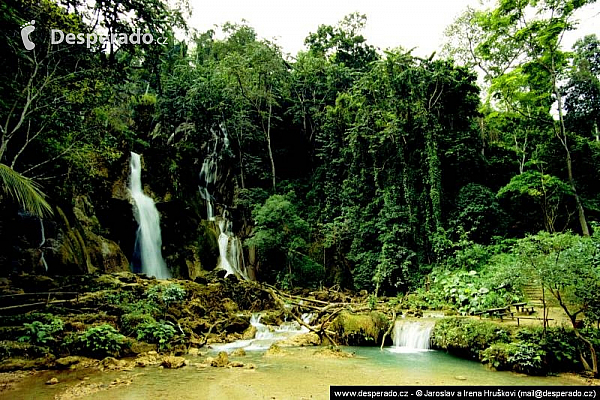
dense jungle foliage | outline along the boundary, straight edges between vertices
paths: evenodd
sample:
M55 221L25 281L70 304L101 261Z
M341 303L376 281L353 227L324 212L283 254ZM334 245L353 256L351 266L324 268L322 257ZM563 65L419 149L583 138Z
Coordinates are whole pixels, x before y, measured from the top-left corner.
M359 14L348 15L336 26L321 25L306 37L304 50L294 55L284 54L278 44L258 37L252 26L224 23L222 38L215 31L192 32L185 26L186 3L173 10L160 0L142 2L21 0L2 3L0 53L0 175L2 179L1 236L11 249L0 256L3 275L21 271L45 273L39 250L46 249L48 273L107 271L108 261L95 254L110 240L111 251L124 255L115 265L127 267L134 249L135 225L125 191L130 150L143 154L146 191L157 201L163 224L163 255L176 276L194 278L189 266L213 270L218 256L216 237L198 189L202 162L211 153L214 131L226 132L229 146L222 149L218 183L213 191L219 214L226 209L243 244L245 262L256 279L283 287L341 286L388 296L428 287L417 301L448 302L467 309L503 304L519 297L519 280L544 284L579 308L595 315L597 304L599 238L593 232L600 213L598 178L600 161L600 41L594 35L581 38L571 50L561 47L563 33L574 28L573 12L593 1L502 1L488 11L467 10L447 31L445 54L420 59L401 47L382 51L370 45L361 34L367 19ZM74 33L132 34L139 30L164 39L164 44L50 44L48 33L53 29ZM29 38L37 44L31 52L22 46L20 28L29 24L36 27ZM45 220L48 239L40 240L38 216Z

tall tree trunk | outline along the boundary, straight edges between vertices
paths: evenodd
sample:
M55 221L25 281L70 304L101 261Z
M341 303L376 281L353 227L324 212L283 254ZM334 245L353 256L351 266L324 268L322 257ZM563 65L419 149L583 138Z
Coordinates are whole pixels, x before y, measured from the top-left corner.
M547 310L545 295L545 289L543 283L542 286L542 294L543 314L543 334L545 335L546 333L548 321L547 320L548 311Z
M441 170L438 152L438 145L435 136L437 132L431 132L435 127L425 126L425 133L426 159L428 168L429 188L429 195L431 202L434 230L433 234L439 232L442 226L441 207L442 186L441 183Z
M567 147L565 147L567 154L567 163L568 175L569 183L574 194L578 211L578 216L582 231L584 236L590 236L589 230L585 215L585 212L579 196L577 193L573 176L572 169L572 164L570 152ZM565 139L566 142L566 136Z
M556 76L554 73L553 85L554 93L557 100L557 108L559 119L559 131L557 134L565 150L569 183L574 194L578 211L578 216L582 231L583 236L590 236L589 228L587 223L583 206L577 193L572 168L572 161L568 141L566 129L564 121L562 101L562 95L556 84Z
M585 369L591 370L592 374L593 374L594 378L598 378L599 376L597 356L596 351L593 344L587 338L583 337L579 331L576 327L576 321L574 321L575 317L573 317L572 320L573 329L576 336L578 338L586 344L590 353L592 364L591 369L588 363ZM582 360L585 367L586 362L585 358L581 355Z
M560 293L558 289L554 290L551 289L551 291L558 301L561 307L569 318L572 324L573 330L577 338L586 344L590 353L592 364L591 368L581 353L580 356L586 370L591 371L595 379L599 377L597 354L594 347L593 343L583 336L579 331L577 327L577 314L580 312L570 313L567 306L564 302Z
M269 102L269 108L266 135L268 151L269 156L271 165L272 178L272 182L273 190L275 190L276 186L276 176L275 165L272 151L271 142L271 138L270 134L271 128L272 106L271 100Z

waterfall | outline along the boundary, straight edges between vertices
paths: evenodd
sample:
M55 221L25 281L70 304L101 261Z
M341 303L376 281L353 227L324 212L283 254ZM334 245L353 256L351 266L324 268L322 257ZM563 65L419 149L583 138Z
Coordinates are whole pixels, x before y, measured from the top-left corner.
M222 126L220 130L224 134L220 137L214 129L211 129L213 145L211 151L204 160L201 169L199 176L200 183L199 186L199 191L200 195L206 203L207 216L207 220L211 221L215 221L215 199L211 193L214 189L218 178L218 165L224 151L228 149L229 142L226 132Z
M138 228L136 236L136 247L139 249L142 267L142 272L149 276L153 276L159 279L166 279L171 277L161 253L162 244L160 226L160 216L152 199L143 192L141 180L141 160L138 154L131 152L131 159L130 166L131 170L130 185L130 192L134 202L134 215L138 224Z
M43 221L40 217L39 219L41 228L41 241L38 247L40 249L41 255L40 260L43 265L44 265L46 273L48 270L48 266L44 256L44 252L42 247L43 247L46 241L45 232Z
M430 349L430 336L434 325L434 321L413 321L400 319L395 322L393 333L393 339L394 347L390 349L390 351L397 352L411 352L424 351Z
M250 324L257 330L253 339L239 340L231 343L223 344L213 344L212 346L215 350L222 351L228 351L239 348L243 348L248 351L265 350L269 348L273 343L291 338L296 335L309 332L309 330L295 321L288 321L284 322L279 326L272 326L266 325L260 322L261 318L261 314L253 314L250 319ZM315 316L311 313L306 313L301 316L304 323L309 324Z
M218 235L219 260L217 266L227 272L227 275L233 274L247 280L249 279L244 266L240 266L240 260L242 257L240 240L234 235L232 222L228 218L227 211L225 208L221 216L216 216L215 209L216 203L214 193L219 176L219 162L223 160L224 156L229 150L229 139L225 128L222 124L218 129L211 129L213 145L212 143L212 149L203 162L199 177L200 182L199 187L199 194L206 203L206 208L207 220L212 221L217 221L216 226L219 230Z
M207 220L213 221L215 217L214 212L214 201L209 191L209 186L212 186L216 180L217 174L217 164L214 156L212 154L204 160L201 170L200 175L200 180L202 184L199 187L199 192L201 196L206 202L207 216Z
M227 275L233 274L241 277L246 280L249 279L245 270L245 268L240 268L241 249L240 240L234 235L232 227L233 226L232 222L228 220L226 211L224 211L223 216L219 218L217 226L219 230L218 244L219 250L219 256L218 267L228 272Z

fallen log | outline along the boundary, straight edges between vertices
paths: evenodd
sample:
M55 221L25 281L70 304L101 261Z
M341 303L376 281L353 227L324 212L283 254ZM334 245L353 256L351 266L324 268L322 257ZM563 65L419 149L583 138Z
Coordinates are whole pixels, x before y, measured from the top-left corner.
M388 328L388 329L384 334L382 338L381 347L380 345L380 350L383 350L384 345L386 337L390 334L393 329L395 323L396 317L396 310L394 309L393 308L392 313L393 313L391 322L389 327Z

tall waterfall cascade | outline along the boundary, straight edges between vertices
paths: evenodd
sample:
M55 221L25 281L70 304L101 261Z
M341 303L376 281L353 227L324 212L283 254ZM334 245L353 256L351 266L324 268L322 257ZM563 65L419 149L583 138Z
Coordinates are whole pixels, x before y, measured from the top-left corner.
M218 129L212 129L212 147L210 152L204 160L202 166L199 176L200 183L199 190L200 195L206 203L206 208L207 220L215 222L218 230L218 237L219 259L217 267L226 271L228 275L236 275L246 280L249 279L243 261L242 248L240 239L236 237L233 231L233 223L229 220L227 211L225 208L220 216L216 216L216 203L214 195L217 181L219 177L219 165L222 161L229 150L229 139L225 126L221 125Z
M422 320L416 321L412 320L398 319L395 323L393 330L393 342L394 346L388 350L395 352L412 352L425 351L430 348L430 336L435 324L433 321Z
M138 228L136 238L136 247L139 249L142 267L142 272L149 276L153 276L159 279L169 279L171 275L162 256L161 251L162 243L160 225L160 216L153 200L143 192L141 178L141 162L140 155L131 151L131 157L130 166L131 172L129 189L134 202L134 215L138 224Z

